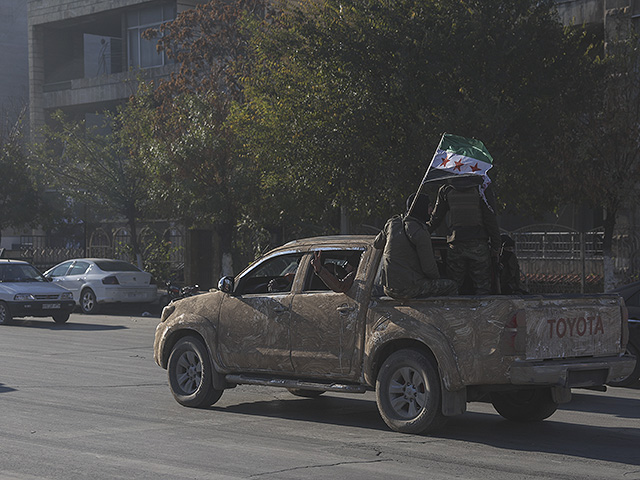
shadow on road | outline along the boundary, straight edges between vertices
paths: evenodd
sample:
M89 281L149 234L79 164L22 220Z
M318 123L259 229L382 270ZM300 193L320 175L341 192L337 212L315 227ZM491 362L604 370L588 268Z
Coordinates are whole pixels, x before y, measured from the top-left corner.
M376 430L389 430L379 415L375 402L365 400L325 395L314 399L300 398L282 399L267 401L250 402L223 407L214 406L210 409L225 412L229 412L266 417L284 418L292 420L368 428Z
M611 397L600 395L591 395L587 393L577 393L575 389L572 393L572 402L560 406L564 410L590 412L613 415L619 418L640 419L640 400L631 398Z
M93 323L74 322L73 317L67 323L61 324L55 324L52 320L18 319L13 319L10 324L2 325L2 328L13 327L45 329L51 330L82 331L96 331L117 330L128 329L128 327L121 325L104 325Z
M0 394L9 392L16 391L16 389L9 387L4 384L0 383Z
M533 452L547 453L640 466L640 456L638 456L638 446L640 442L640 428L631 424L626 429L572 424L555 421L553 416L543 422L525 423L510 422L497 415L483 413L469 412L462 416L452 418L438 437L465 441L488 445L499 448Z
M114 316L129 316L146 317L159 318L162 310L162 308L158 303L148 304L138 304L135 303L131 304L109 304L101 305L97 313L99 315ZM81 313L79 308L76 308L75 313L82 315L87 315Z
M637 400L580 395L576 395L577 401L572 410L597 412L630 418L629 426L625 428L613 428L572 424L554 420L554 416L542 422L526 423L511 422L496 414L477 412L468 412L460 416L450 418L446 426L428 437L472 442L509 450L513 449L530 452L540 452L633 465L640 465L638 450L640 443L640 427L635 420L640 416ZM224 407L212 406L212 410L268 417L284 418L299 421L331 424L385 431L390 431L381 418L374 401L326 396L315 399L281 399L240 404ZM409 436L414 440L421 437Z

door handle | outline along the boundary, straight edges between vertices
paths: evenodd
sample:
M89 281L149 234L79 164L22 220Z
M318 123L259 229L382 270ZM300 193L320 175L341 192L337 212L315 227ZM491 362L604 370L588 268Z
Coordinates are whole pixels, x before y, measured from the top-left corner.
M346 305L342 305L336 308L336 310L341 314L347 314L353 312L355 309L355 307Z

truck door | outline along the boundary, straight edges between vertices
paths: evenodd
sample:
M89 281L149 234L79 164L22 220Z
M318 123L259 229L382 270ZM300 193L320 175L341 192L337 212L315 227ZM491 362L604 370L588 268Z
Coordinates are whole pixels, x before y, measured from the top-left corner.
M227 367L244 371L289 372L293 370L290 355L290 331L292 287L295 283L296 273L302 254L294 253L269 257L238 278L234 294L225 296L221 307L218 336L218 353L223 364Z
M305 277L302 290L294 296L291 311L291 354L294 370L301 375L329 375L346 379L351 376L358 354L363 331L360 323L364 321L360 306L364 300L364 291L363 268L358 269L364 248L355 250L323 250L320 255L325 267L334 272L340 277L345 275L344 267L356 269L353 284L346 293L331 291L314 272L309 262L314 252L309 253L305 261Z

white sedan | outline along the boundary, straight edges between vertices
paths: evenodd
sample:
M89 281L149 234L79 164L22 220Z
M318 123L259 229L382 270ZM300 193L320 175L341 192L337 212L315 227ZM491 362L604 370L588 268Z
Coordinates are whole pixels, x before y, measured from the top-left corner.
M82 258L69 260L55 266L45 272L44 276L71 291L75 300L79 305L83 313L96 313L98 308L99 304L116 303L148 303L158 300L158 289L150 274L127 262L119 260L95 258Z

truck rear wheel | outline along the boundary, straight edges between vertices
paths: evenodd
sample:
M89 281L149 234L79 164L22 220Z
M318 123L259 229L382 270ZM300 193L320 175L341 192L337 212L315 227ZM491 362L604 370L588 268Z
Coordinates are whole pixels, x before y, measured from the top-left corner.
M541 421L551 416L558 409L558 404L553 401L550 388L536 388L532 389L522 389L514 391L500 392L491 392L491 401L495 409L500 415L509 420L523 422Z
M184 406L201 408L210 406L217 402L224 391L214 389L212 380L213 376L213 368L206 348L200 340L193 336L186 336L178 341L171 351L167 369L170 388L175 399Z
M416 350L410 349L404 349L394 353L387 358L379 371L376 382L376 398L379 411L386 424L393 430L404 433L425 433L434 430L446 424L446 417L442 414L440 380L434 359Z

